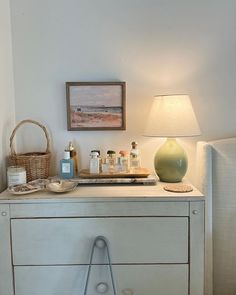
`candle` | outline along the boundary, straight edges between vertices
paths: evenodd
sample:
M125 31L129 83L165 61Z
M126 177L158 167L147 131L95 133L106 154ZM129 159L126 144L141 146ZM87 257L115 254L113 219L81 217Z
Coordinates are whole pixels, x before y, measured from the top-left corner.
M8 186L20 184L22 184L26 183L26 171L24 167L16 166L9 166L7 170L7 174Z

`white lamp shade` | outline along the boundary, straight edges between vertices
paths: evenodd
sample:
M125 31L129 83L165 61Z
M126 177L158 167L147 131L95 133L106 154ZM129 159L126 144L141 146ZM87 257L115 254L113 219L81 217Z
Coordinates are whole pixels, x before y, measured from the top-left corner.
M145 128L144 134L145 136L162 137L179 137L196 136L201 134L201 133L190 99L188 95L165 95L161 96L155 96L151 109L150 113L147 119L146 130Z

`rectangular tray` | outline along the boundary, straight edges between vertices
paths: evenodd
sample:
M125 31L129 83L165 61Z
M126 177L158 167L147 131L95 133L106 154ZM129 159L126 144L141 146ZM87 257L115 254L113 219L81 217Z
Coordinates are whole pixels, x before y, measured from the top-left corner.
M142 177L134 178L135 177L129 178L127 177L119 178L75 178L71 179L71 181L75 182L79 185L89 185L93 184L95 185L99 184L104 185L115 185L124 184L131 185L135 184L152 185L156 185L157 181L157 177L154 175L149 175L148 177L140 178Z
M148 169L144 168L136 168L134 172L130 172L124 173L125 172L116 173L118 172L110 173L104 173L102 172L98 174L91 174L88 169L84 169L80 171L79 176L80 178L84 178L88 179L88 178L92 179L105 178L144 178L149 176L150 175L150 171Z

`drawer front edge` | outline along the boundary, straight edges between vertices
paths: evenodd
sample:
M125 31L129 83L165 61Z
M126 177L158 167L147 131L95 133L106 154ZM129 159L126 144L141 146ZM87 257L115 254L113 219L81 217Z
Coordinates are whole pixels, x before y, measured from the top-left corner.
M189 216L189 201L154 201L152 202L91 202L59 203L39 204L41 203L33 204L10 204L11 218L21 218L44 217L71 217L104 216Z

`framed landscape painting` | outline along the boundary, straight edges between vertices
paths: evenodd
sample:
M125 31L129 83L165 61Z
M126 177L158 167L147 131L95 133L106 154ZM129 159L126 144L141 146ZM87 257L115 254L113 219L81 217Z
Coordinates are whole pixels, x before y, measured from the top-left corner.
M125 130L125 90L126 85L125 82L66 82L67 115L67 120L68 130L119 130Z

